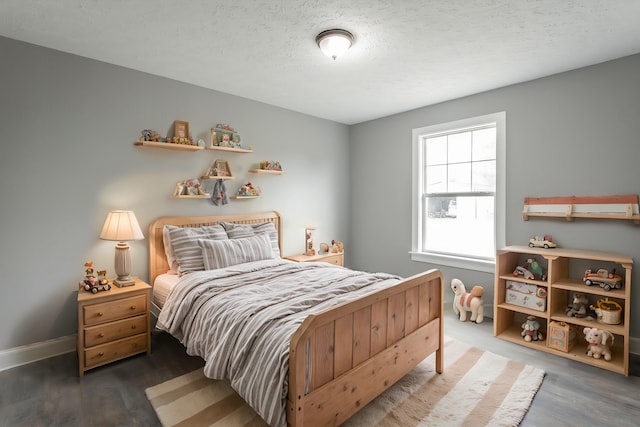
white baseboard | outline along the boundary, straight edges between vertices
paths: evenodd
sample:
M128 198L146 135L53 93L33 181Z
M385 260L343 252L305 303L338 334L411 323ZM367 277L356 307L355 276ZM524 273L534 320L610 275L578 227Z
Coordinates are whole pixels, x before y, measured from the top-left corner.
M76 345L77 335L73 335L67 336L5 350L0 350L0 371L5 370L63 354L76 351Z

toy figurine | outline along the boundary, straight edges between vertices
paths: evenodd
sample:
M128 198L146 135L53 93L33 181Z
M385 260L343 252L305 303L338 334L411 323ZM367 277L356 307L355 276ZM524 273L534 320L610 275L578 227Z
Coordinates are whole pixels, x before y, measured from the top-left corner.
M451 282L451 288L455 294L453 304L453 311L460 316L460 321L466 322L467 312L471 313L470 321L477 323L482 323L484 306L482 298L483 292L482 286L474 286L470 292L467 292L465 286L461 280L454 278Z
M612 357L611 348L614 342L614 338L613 334L605 330L601 330L596 328L584 328L583 331L587 345L587 355L596 359L604 358L605 361L610 361Z
M521 334L525 341L529 342L533 341L544 340L542 333L538 330L540 329L540 324L537 320L535 316L528 316L526 321L522 325L522 330Z
M96 294L100 290L107 291L111 289L111 286L106 278L106 270L101 270L97 272L98 278L94 275L93 261L89 261L84 263L85 269L85 279L79 283L80 287L89 292Z

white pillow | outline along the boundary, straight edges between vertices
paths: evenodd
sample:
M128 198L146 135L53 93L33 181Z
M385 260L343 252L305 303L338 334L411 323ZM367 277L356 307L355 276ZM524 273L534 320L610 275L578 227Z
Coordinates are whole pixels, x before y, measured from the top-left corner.
M262 234L250 237L222 240L214 240L198 239L197 242L202 251L205 269L209 270L227 267L233 265L256 261L272 259L274 258L270 240L267 235Z
M257 235L267 235L271 243L274 258L280 258L281 256L278 243L278 233L274 223L270 222L267 222L255 224L238 224L227 222L223 222L222 225L226 231L229 239L245 238Z
M169 266L169 271L168 269L167 274L178 274L178 265L173 248L171 242L170 233L169 231L171 226L165 225L163 228L163 241L167 262Z
M201 247L196 240L201 239L224 240L229 239L223 227L219 225L196 227L180 227L167 225L170 239L170 244L172 248L175 260L178 265L177 271L182 275L194 271L205 270Z

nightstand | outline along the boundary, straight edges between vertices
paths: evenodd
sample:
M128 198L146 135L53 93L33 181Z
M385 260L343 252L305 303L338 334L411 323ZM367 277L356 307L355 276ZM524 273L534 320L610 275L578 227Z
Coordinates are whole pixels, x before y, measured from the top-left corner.
M150 294L151 286L136 277L134 286L120 287L114 286L108 291L100 291L95 294L79 289L77 298L78 320L78 340L77 347L79 363L79 376L83 376L85 371L100 366L137 354L145 352L150 355L151 349L150 322Z
M341 266L344 266L344 251L339 253L329 253L313 255L306 255L302 254L293 256L288 256L284 258L287 259L298 262L325 262Z

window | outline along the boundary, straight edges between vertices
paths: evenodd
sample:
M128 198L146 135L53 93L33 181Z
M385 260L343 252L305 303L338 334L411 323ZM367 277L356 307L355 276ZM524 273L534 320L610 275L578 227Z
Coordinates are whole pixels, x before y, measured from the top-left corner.
M497 113L413 130L413 199L412 260L423 261L493 273L496 248L504 245L505 167L505 112Z

